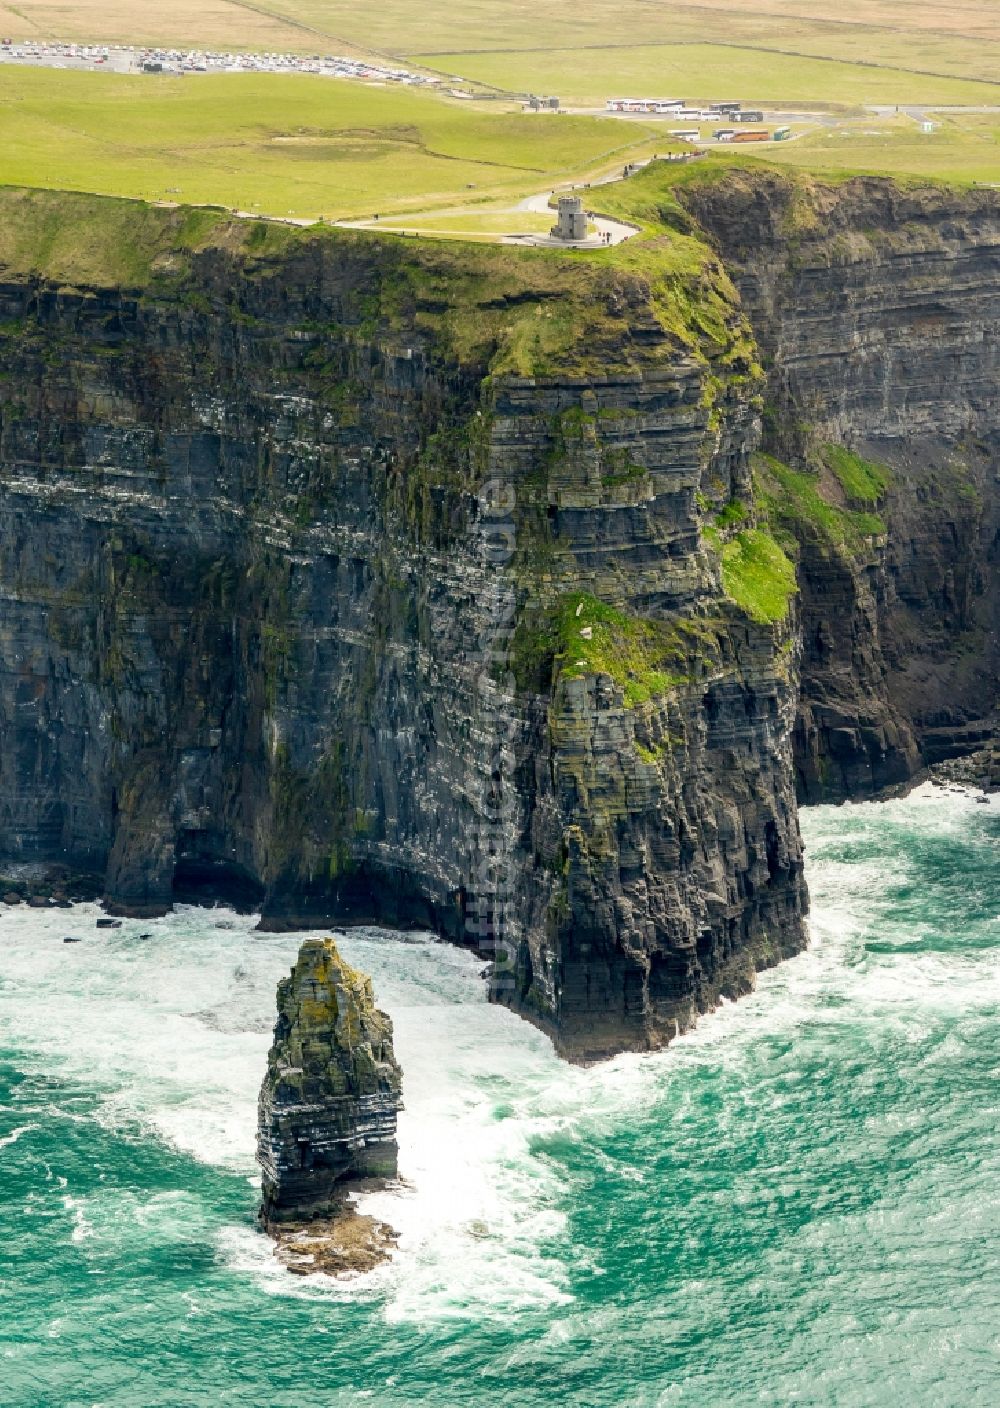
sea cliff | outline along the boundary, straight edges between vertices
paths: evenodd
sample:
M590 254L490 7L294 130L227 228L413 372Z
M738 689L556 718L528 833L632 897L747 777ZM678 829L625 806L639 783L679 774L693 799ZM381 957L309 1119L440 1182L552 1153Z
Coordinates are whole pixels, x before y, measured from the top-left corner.
M679 193L733 274L768 372L767 445L792 464L819 467L827 499L878 513L885 530L844 552L813 514L792 511L787 524L802 545L799 574L804 648L795 758L800 795L810 801L868 797L908 780L927 763L969 752L994 734L999 596L994 585L1000 517L997 481L1000 429L1000 193L861 178L832 185L775 172L735 173L710 187L691 185ZM823 444L849 446L881 467L881 483L831 474L823 462Z
M179 897L220 895L261 909L265 927L358 920L426 925L490 958L492 995L541 1025L574 1060L660 1044L804 943L806 904L795 799L869 795L987 724L993 707L990 567L995 509L998 201L987 193L898 193L884 181L827 186L764 174L670 184L654 167L620 189L645 229L628 247L583 258L280 227L66 196L5 191L0 275L0 854L102 875L109 909L155 915Z
M345 1181L354 1178L383 1180L397 1175L396 1119L401 1103L401 1071L393 1051L391 1019L376 1007L371 979L345 964L332 938L305 940L290 975L279 983L277 994L278 1017L258 1104L258 1161L262 1170L261 1224L303 1223L343 1211Z

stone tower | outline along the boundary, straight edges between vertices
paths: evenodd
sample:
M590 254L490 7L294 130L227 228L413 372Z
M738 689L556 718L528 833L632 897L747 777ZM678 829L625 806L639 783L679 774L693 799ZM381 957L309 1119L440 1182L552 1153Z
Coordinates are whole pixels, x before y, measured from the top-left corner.
M587 236L587 217L584 211L581 198L577 196L560 196L558 200L558 221L551 229L550 233L553 238L569 242L577 242L585 240Z

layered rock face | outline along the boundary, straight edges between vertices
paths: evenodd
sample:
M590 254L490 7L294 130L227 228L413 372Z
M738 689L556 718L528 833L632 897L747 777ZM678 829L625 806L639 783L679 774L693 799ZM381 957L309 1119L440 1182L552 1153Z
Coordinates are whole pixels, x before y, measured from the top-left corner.
M391 1020L376 1007L371 980L343 962L332 938L305 941L290 976L278 984L278 1016L258 1107L258 1159L262 1172L262 1221L267 1225L326 1217L341 1210L343 1180L350 1178L395 1177L397 1170L396 1118L401 1102L401 1072L393 1051Z
M265 927L300 927L354 919L429 926L492 959L491 994L548 1030L563 1053L580 1060L667 1041L723 995L746 991L756 970L802 948L806 902L795 800L866 795L909 777L934 752L966 747L992 709L995 526L996 198L892 193L886 183L849 183L835 191L758 173L679 189L735 274L757 341L727 275L673 195L662 235L611 262L219 224L192 247L165 212L162 241L133 285L9 273L0 295L0 854L103 874L109 908L160 914L178 897L218 895L261 908ZM763 435L766 449L812 475L832 505L845 489L812 463L826 441L863 451L888 470L876 528L832 539L819 519L768 506L754 457ZM797 559L798 596L786 582L783 548Z
M493 996L530 1016L578 1059L667 1040L725 993L745 991L756 969L802 947L805 898L790 763L795 701L796 618L759 622L724 598L718 558L700 531L725 503L750 496L749 456L758 436L758 373L734 293L716 264L694 270L691 291L713 334L671 325L679 278L671 269L644 277L507 251L431 250L328 234L290 237L276 255L227 250L246 230L236 226L200 252L163 251L146 288L70 287L20 276L0 286L0 567L7 597L0 638L0 852L104 872L109 908L158 914L178 895L218 895L262 906L265 926L305 926L355 919L427 925L494 958ZM599 608L615 611L638 656L615 669L585 645L585 621Z
M887 531L863 550L832 552L807 521L797 524L803 631L802 697L795 741L799 793L807 801L867 797L908 779L924 765L977 747L995 728L999 597L994 585L1000 529L998 386L1000 382L1000 202L995 191L899 188L887 180L859 179L832 185L770 173L737 173L710 189L691 187L681 197L713 238L738 284L768 368L767 442L777 454L794 463L808 462L823 441L850 445L891 471L880 511Z

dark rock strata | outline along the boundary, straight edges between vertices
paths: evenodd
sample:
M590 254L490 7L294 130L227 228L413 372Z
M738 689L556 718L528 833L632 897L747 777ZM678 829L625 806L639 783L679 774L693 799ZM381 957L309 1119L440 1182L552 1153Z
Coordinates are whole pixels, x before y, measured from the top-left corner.
M371 920L428 926L493 958L491 994L549 1031L564 1054L583 1059L666 1042L724 995L746 991L756 970L802 949L806 902L795 800L871 795L989 734L997 660L992 579L997 539L998 200L989 193L896 192L888 182L848 182L835 190L764 174L685 184L668 219L709 233L744 300L710 251L680 268L651 240L643 267L322 233L261 233L226 227L192 253L166 244L136 287L11 272L0 291L0 857L103 875L109 909L160 914L177 898L219 896L261 910L266 928ZM806 467L826 440L864 450L892 469L881 534L833 551L803 521L781 529L798 565L799 596L780 611L756 610L726 588L719 557L736 524L762 521L752 464L763 435L768 450Z
M881 506L886 534L853 553L828 551L805 522L794 526L801 542L802 690L794 743L799 794L806 801L870 797L910 779L927 765L974 750L994 733L1000 670L1000 596L995 587L1000 541L1000 202L997 191L902 187L878 178L861 178L826 186L822 182L763 171L734 173L709 187L694 185L680 193L733 272L768 369L767 446L792 463L807 462L824 441L849 445L889 468L891 478Z
M756 969L802 948L805 895L790 762L795 703L796 620L761 626L727 601L700 529L726 501L750 496L749 455L759 435L756 374L736 298L717 264L694 276L693 296L713 301L714 334L676 332L663 312L674 286L576 264L563 278L547 254L437 250L325 233L303 236L267 258L206 248L178 285L79 288L22 276L0 285L0 572L7 596L0 631L0 853L104 873L108 908L135 914L163 912L176 897L219 896L262 909L267 928L372 920L431 927L496 959L492 994L543 1025L567 1055L587 1057L666 1041L724 994L745 991ZM673 658L636 700L611 675L561 668L551 626L575 593L656 628ZM527 308L544 371L498 370L508 321ZM547 355L540 337L571 280L590 280L578 304L578 339ZM459 334L449 333L450 299L460 300Z
M258 1105L258 1159L262 1172L261 1220L265 1225L306 1222L336 1214L344 1209L344 1182L351 1178L393 1178L397 1171L396 1117L401 1104L401 1072L393 1051L391 1020L375 1006L371 980L344 964L332 938L305 941L290 976L278 984L278 1017Z

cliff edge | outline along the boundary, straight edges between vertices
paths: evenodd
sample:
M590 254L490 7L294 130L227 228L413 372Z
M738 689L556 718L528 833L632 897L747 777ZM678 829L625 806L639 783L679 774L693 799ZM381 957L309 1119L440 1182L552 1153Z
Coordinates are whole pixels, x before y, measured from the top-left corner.
M261 911L265 928L365 921L428 926L491 960L491 995L539 1024L573 1060L659 1046L805 942L806 903L796 801L873 795L989 729L993 706L998 204L995 193L901 192L888 181L823 182L695 164L680 176L655 165L601 197L643 229L627 246L580 256L293 229L52 193L0 192L0 770L0 855L102 875L109 909L156 915L180 898L220 897Z

